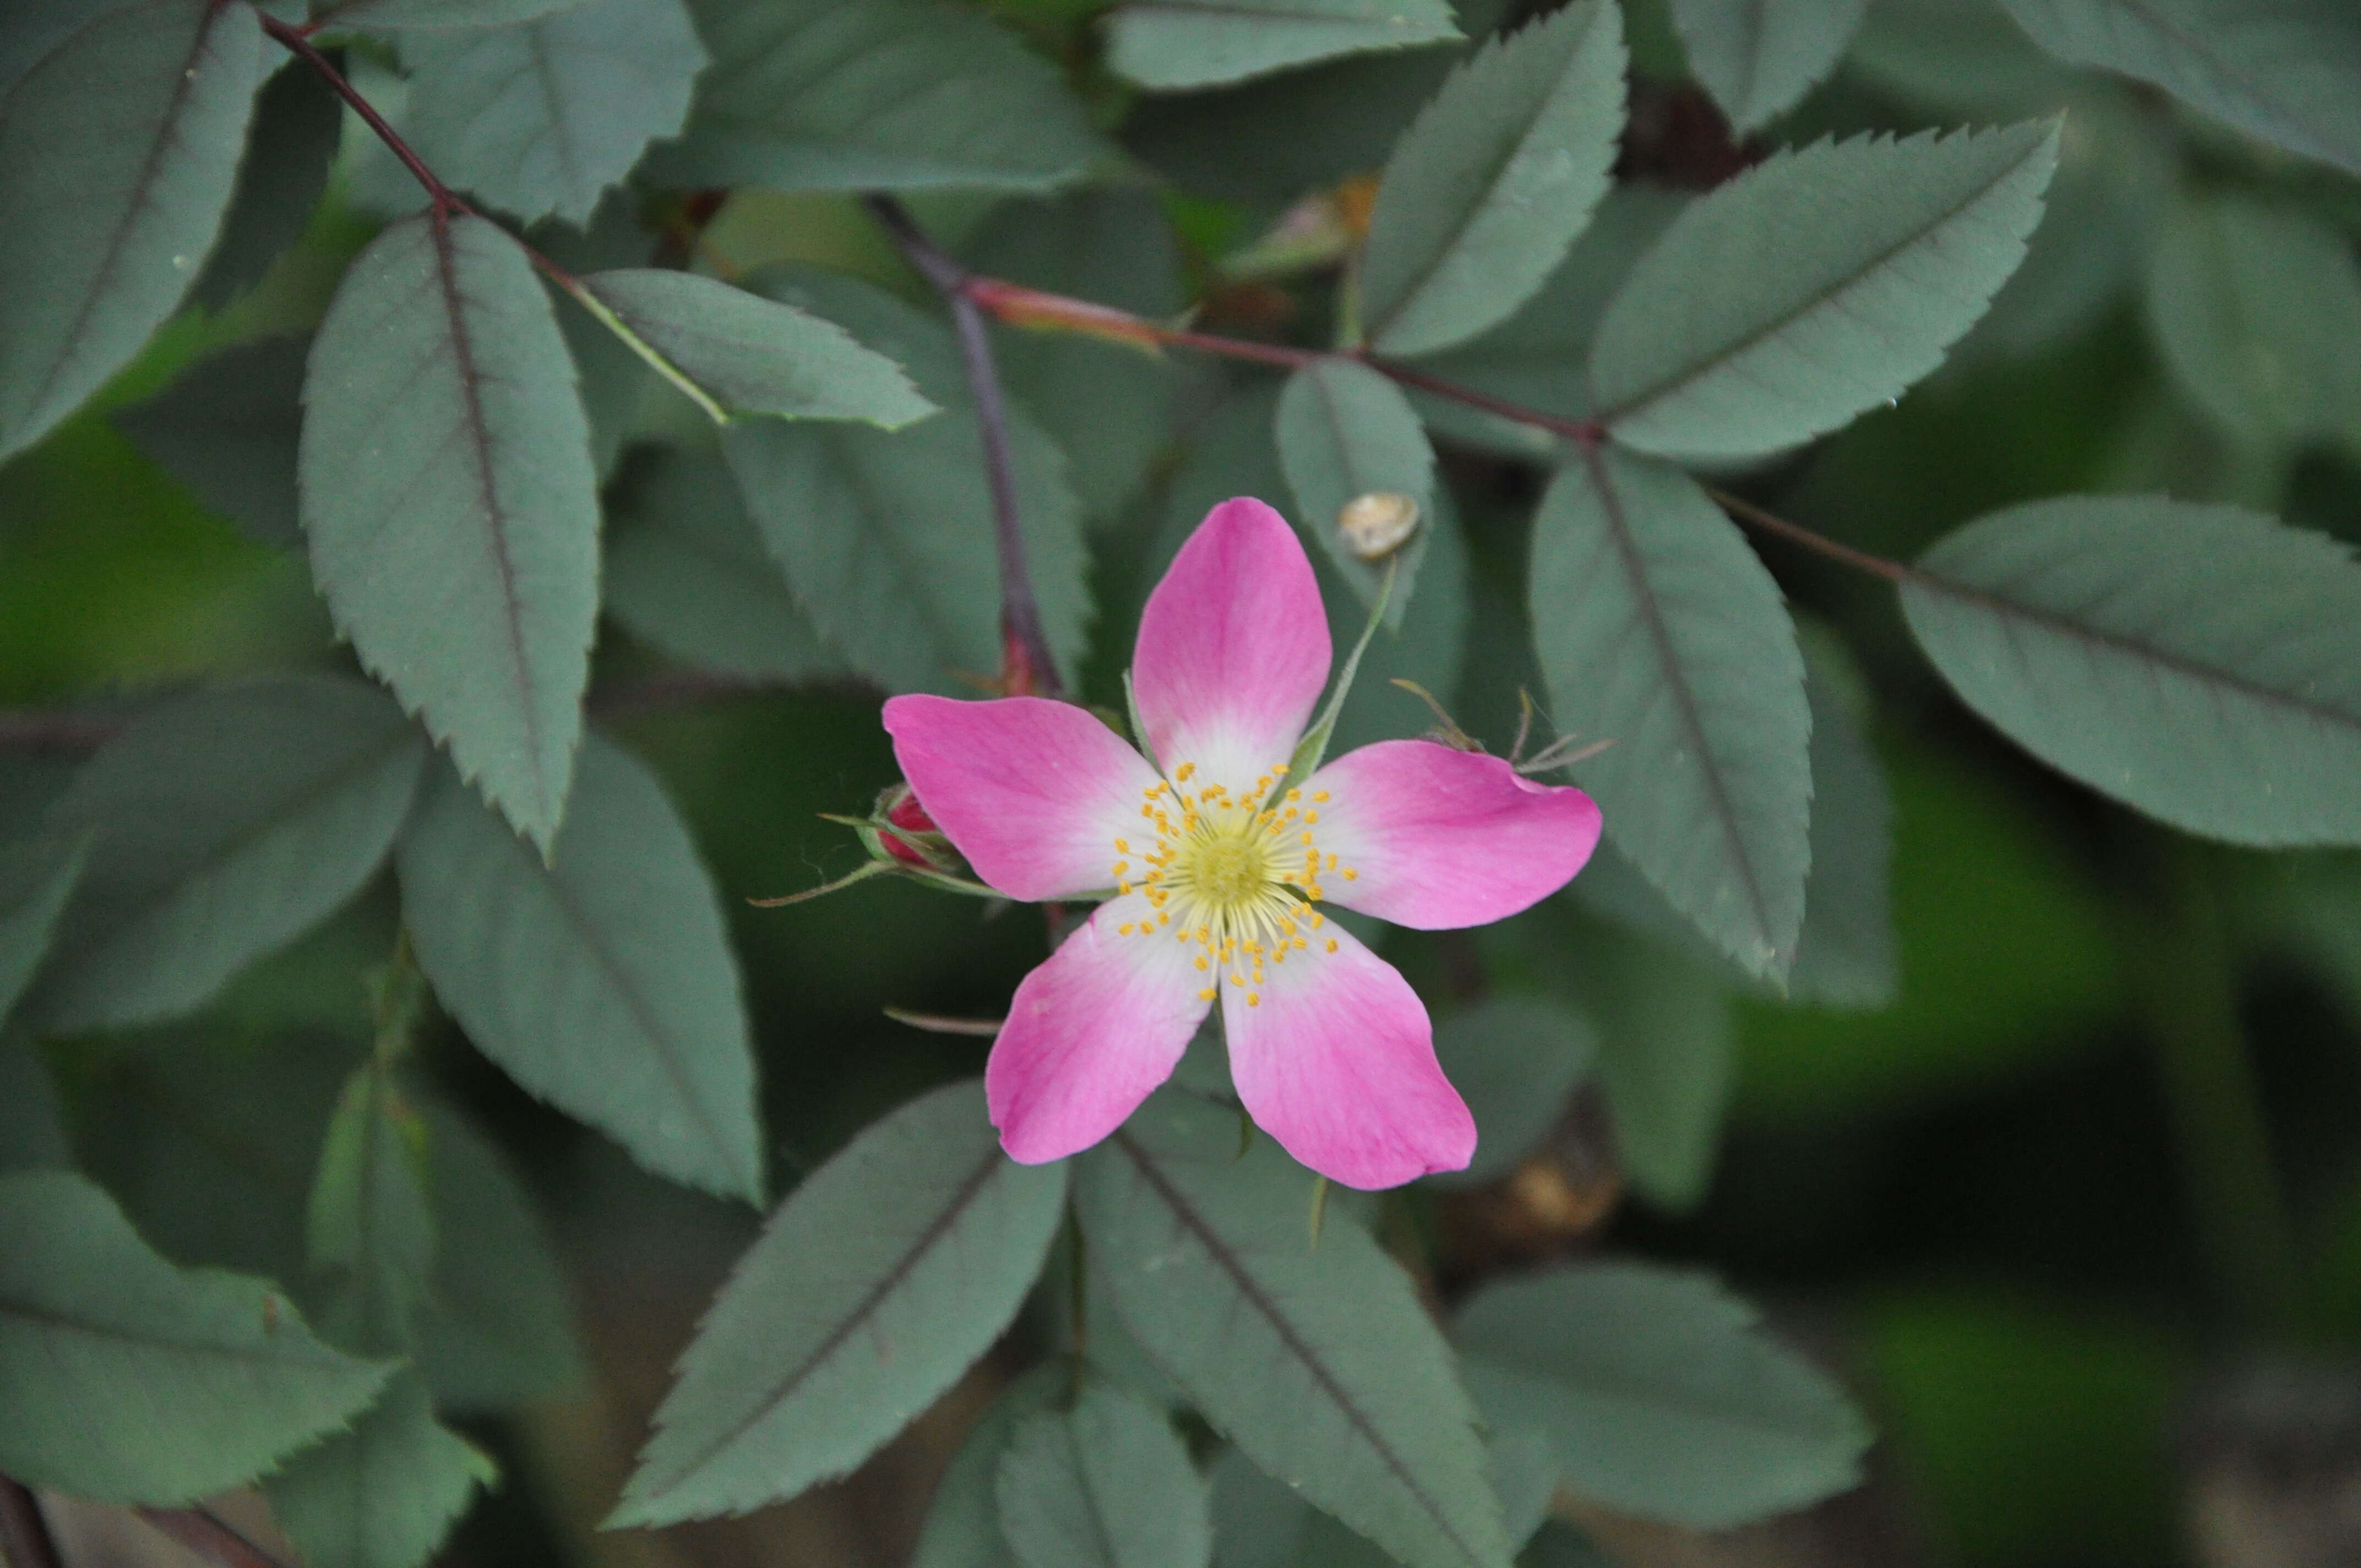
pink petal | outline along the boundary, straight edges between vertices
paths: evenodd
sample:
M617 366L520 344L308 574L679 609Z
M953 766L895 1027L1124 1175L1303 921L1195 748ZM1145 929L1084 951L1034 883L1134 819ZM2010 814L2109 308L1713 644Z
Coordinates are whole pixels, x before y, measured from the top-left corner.
M1325 612L1310 564L1294 532L1280 515L1258 500L1239 497L1214 507L1180 551L1150 597L1142 616L1133 670L1135 700L1153 754L1169 774L1193 762L1200 783L1219 782L1236 793L1249 789L1257 777L1288 762L1326 683L1332 653Z
M1477 1146L1473 1116L1437 1065L1428 1014L1400 973L1332 921L1302 933L1308 943L1240 986L1225 977L1220 988L1233 1080L1249 1114L1301 1163L1354 1189L1390 1188L1431 1172L1466 1168Z
M1333 852L1338 868L1321 872L1322 895L1338 905L1413 928L1440 929L1488 924L1521 911L1565 884L1587 863L1601 832L1601 813L1579 788L1539 784L1519 774L1504 760L1423 740L1395 740L1369 744L1331 762L1302 785L1306 804L1324 791L1313 832L1323 860Z
M1154 912L1144 896L1134 893L1110 901L1019 984L988 1060L985 1080L991 1116L1009 1157L1027 1165L1056 1160L1093 1146L1115 1130L1150 1092L1168 1079L1212 1004L1199 994L1209 983L1191 965L1198 949L1153 927Z
M1015 899L1038 902L1115 886L1122 877L1112 869L1126 858L1115 843L1148 827L1137 816L1147 790L1159 782L1148 763L1085 708L1029 696L966 703L932 696L903 696L884 704L884 725L893 737L896 759L922 807L987 884Z

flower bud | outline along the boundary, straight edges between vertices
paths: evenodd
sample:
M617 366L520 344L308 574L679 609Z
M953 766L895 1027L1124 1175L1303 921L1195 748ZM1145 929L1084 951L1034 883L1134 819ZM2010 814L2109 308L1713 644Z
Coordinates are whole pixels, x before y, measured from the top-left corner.
M1346 502L1337 513L1336 525L1348 551L1359 560L1371 563L1380 562L1397 550L1412 535L1421 520L1421 508L1414 498L1398 491L1378 491L1362 494Z
M957 864L947 840L906 784L896 784L881 792L872 816L877 845L896 861L924 869L944 871Z

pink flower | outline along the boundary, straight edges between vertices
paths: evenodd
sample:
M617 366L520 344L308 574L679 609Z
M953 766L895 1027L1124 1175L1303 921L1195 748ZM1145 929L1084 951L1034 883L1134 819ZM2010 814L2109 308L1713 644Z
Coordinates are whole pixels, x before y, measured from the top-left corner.
M964 703L929 696L896 696L884 709L899 762L928 812L986 883L1019 901L1065 900L1113 886L1117 892L1019 985L986 1069L990 1112L1009 1156L1027 1164L1056 1160L1103 1140L1168 1076L1218 997L1235 1087L1249 1114L1300 1162L1355 1189L1377 1190L1469 1163L1477 1140L1472 1116L1436 1063L1427 1013L1400 974L1321 912L1323 902L1424 930L1482 925L1519 912L1565 884L1587 861L1601 829L1598 809L1580 790L1532 784L1500 759L1419 740L1378 742L1337 759L1300 782L1283 775L1327 682L1333 653L1311 563L1286 521L1261 501L1238 498L1213 509L1147 603L1133 664L1135 699L1153 762L1079 707L1028 697Z

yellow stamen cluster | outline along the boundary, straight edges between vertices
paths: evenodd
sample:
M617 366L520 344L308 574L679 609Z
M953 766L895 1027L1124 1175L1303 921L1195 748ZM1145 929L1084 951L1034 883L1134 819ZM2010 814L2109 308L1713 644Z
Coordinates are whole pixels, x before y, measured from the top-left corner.
M1356 872L1318 847L1314 830L1329 793L1287 788L1281 799L1275 791L1286 770L1276 765L1248 790L1235 795L1218 781L1190 789L1197 765L1183 762L1169 779L1146 790L1140 815L1156 835L1154 848L1137 855L1124 837L1113 840L1118 858L1110 868L1120 894L1143 893L1154 911L1153 919L1122 924L1118 935L1151 937L1169 931L1178 941L1202 946L1193 966L1217 982L1199 992L1200 1000L1214 1000L1222 973L1257 1006L1266 968L1312 951L1310 937L1326 919L1312 905L1325 896L1320 879L1331 872L1351 881ZM1320 950L1335 953L1339 944L1330 937Z

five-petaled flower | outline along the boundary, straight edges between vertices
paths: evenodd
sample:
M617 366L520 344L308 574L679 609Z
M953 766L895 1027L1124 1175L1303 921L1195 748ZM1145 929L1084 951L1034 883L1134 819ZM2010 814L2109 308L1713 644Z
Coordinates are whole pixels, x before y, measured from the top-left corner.
M1019 901L1060 900L1115 887L1116 893L1019 985L986 1068L988 1103L1008 1154L1027 1164L1058 1159L1103 1140L1167 1077L1218 998L1236 1091L1250 1115L1299 1161L1346 1185L1373 1190L1469 1163L1477 1137L1471 1114L1437 1064L1427 1012L1401 975L1321 911L1325 903L1422 930L1482 925L1519 912L1565 884L1588 860L1601 828L1597 806L1578 789L1534 784L1500 759L1423 740L1379 741L1293 779L1285 771L1331 673L1331 638L1311 565L1290 526L1261 501L1238 498L1214 508L1180 552L1144 609L1133 670L1135 701L1150 762L1082 707L1028 697L968 702L919 695L893 698L884 711L900 764L926 809L985 883Z

